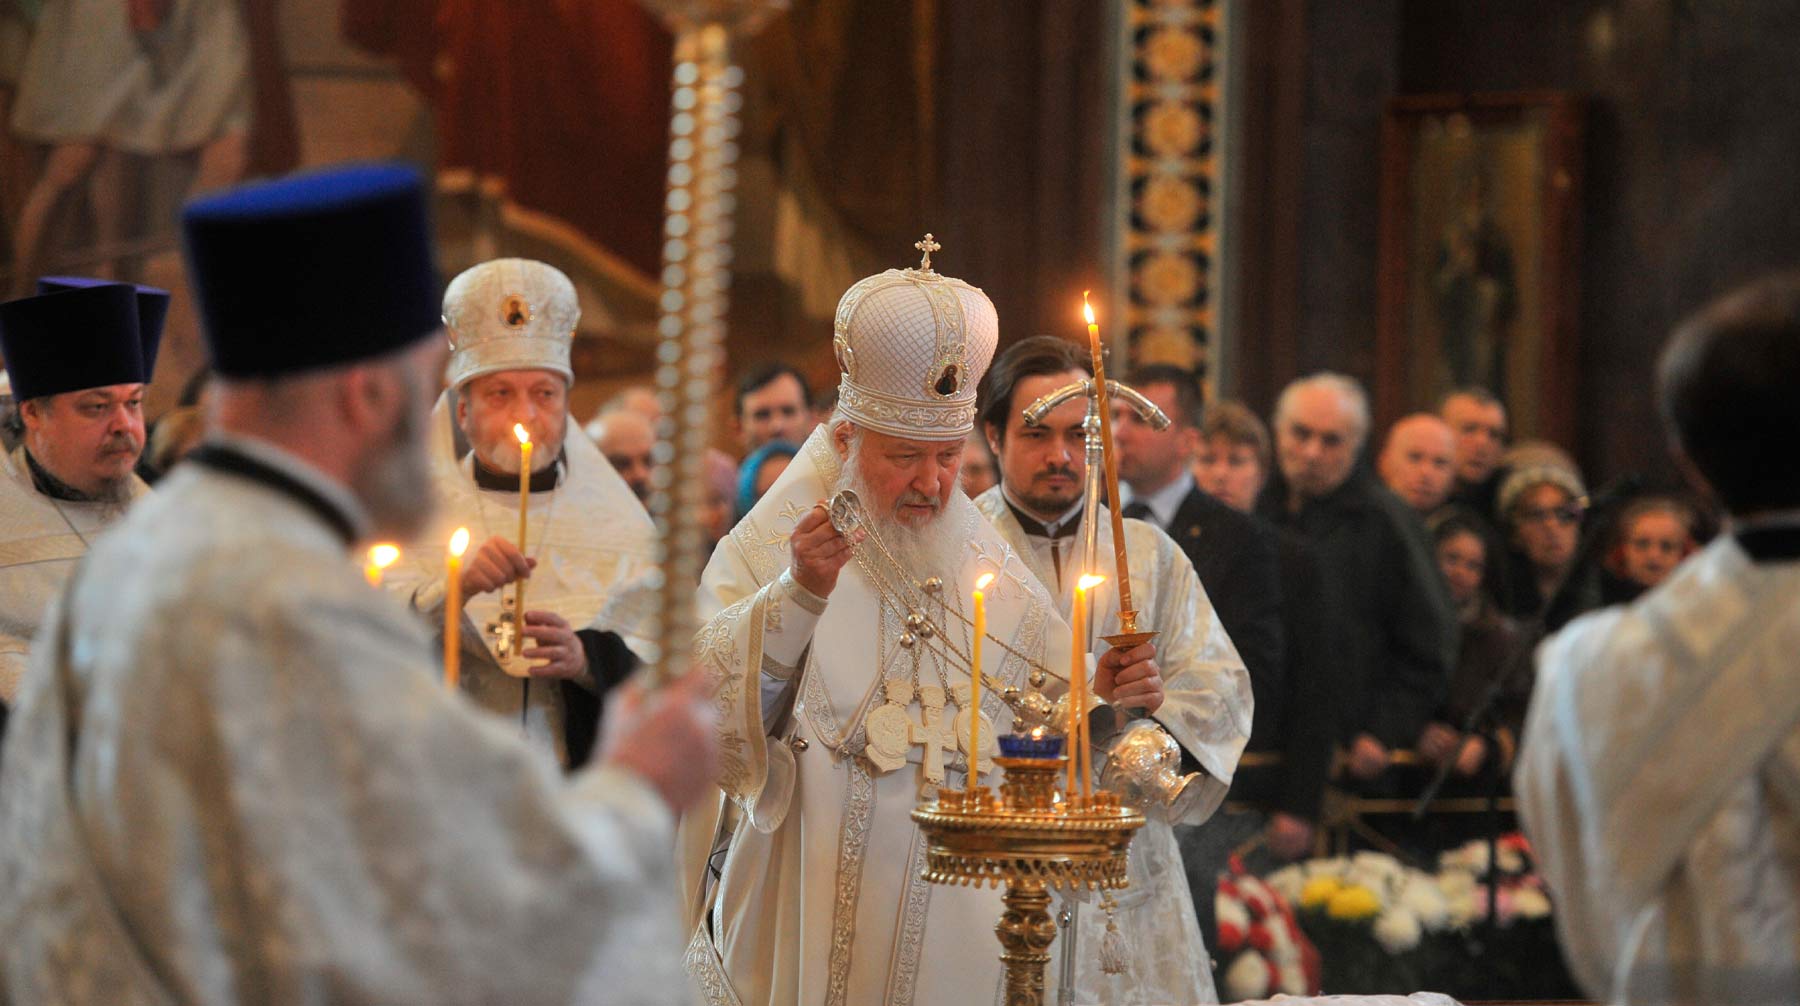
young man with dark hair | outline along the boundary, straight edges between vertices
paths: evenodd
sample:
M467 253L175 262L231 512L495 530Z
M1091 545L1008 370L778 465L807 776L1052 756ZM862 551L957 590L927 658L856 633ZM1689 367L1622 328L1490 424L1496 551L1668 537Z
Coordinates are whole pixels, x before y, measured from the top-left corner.
M1157 689L1147 700L1113 699L1116 705L1156 719L1177 741L1190 768L1204 769L1191 806L1151 808L1150 821L1135 842L1147 865L1132 880L1150 892L1150 901L1119 920L1129 944L1164 947L1154 967L1135 967L1127 985L1101 994L1094 975L1077 984L1079 1001L1212 1002L1212 979L1188 886L1181 872L1173 825L1198 825L1212 817L1229 786L1255 717L1251 679L1192 564L1169 536L1151 522L1126 517L1121 524L1131 563L1132 602L1142 614L1142 627L1160 633L1153 641L1128 650L1109 648L1103 637L1120 631L1112 523L1103 505L1096 508L1097 571L1108 580L1088 594L1094 616L1090 643L1098 681L1124 681L1138 660L1156 667ZM999 463L1001 482L974 501L1065 612L1071 607L1075 580L1082 573L1086 476L1084 419L1089 402L1082 396L1067 400L1036 423L1027 423L1022 411L1038 398L1087 377L1087 355L1063 340L1041 335L1015 344L998 358L980 404L985 433ZM1103 932L1098 912L1081 913L1078 945L1093 945Z
M1611 1002L1788 1003L1800 1001L1800 675L1794 674L1794 654L1800 650L1800 455L1793 450L1792 434L1800 425L1800 274L1785 274L1747 286L1715 302L1679 326L1661 357L1659 402L1676 460L1698 488L1716 495L1730 514L1729 530L1635 602L1581 617L1544 644L1514 782L1523 821L1557 900L1556 922L1567 960L1591 996Z
M815 424L811 408L811 391L804 375L792 365L777 361L760 365L745 373L737 382L733 410L735 431L746 456L768 442L783 441L797 444L804 442Z

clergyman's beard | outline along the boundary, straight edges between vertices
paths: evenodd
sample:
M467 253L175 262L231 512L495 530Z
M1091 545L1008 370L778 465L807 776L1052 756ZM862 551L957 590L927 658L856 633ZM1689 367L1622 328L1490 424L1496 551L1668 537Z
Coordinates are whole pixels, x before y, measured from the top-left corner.
M352 488L367 510L375 533L380 537L407 540L422 532L432 512L432 485L430 456L423 434L420 404L423 392L411 374L405 374L408 401L382 449L375 453L353 483Z
M955 575L959 544L949 521L943 519L947 508L940 507L926 520L916 527L903 522L897 517L896 510L901 503L928 503L936 506L937 500L922 499L911 490L887 507L878 507L878 499L863 475L855 441L832 491L852 490L862 502L869 530L901 566L904 573L917 583L931 577L943 578ZM872 541L857 547L872 550Z

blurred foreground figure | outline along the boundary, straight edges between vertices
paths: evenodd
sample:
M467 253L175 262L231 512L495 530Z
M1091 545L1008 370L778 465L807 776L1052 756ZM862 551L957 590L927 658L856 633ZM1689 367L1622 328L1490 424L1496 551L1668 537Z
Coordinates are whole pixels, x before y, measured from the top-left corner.
M189 206L183 228L220 394L212 438L90 552L46 627L16 713L0 785L0 998L12 1004L666 1002L680 998L678 914L671 892L673 810L699 795L715 760L711 721L686 684L618 707L599 767L565 782L553 763L443 687L422 626L401 602L369 586L352 560L352 544L373 534L404 539L430 512L425 420L444 360L420 179L409 169L365 166L239 190Z
M1751 285L1713 304L1677 328L1660 365L1660 405L1684 471L1714 491L1731 515L1729 529L1638 601L1579 618L1544 645L1515 781L1522 816L1557 901L1556 921L1567 959L1590 996L1623 1003L1800 1003L1800 679L1793 662L1800 645L1800 462L1786 434L1800 426L1800 276L1788 275Z

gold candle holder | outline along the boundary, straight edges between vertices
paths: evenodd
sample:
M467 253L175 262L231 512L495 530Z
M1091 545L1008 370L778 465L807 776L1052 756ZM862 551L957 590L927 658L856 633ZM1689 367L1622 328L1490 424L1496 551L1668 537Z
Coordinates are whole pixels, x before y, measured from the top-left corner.
M995 928L1005 972L1006 1002L1011 1006L1037 1006L1043 1002L1046 965L1058 930L1049 912L1050 888L1112 890L1127 887L1127 851L1132 836L1146 822L1140 812L1121 806L1114 795L1101 790L1085 801L1059 800L1057 785L1068 759L1060 757L997 757L1004 774L997 798L979 784L962 791L942 790L938 798L915 809L911 815L928 841L924 879L934 883L978 887L990 884L1003 887L1004 912Z

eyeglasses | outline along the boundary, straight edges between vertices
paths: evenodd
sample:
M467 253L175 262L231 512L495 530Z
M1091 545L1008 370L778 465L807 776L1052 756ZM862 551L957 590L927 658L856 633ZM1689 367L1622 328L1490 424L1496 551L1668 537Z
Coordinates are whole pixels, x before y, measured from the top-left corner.
M1546 508L1521 508L1515 511L1518 524L1554 522L1565 525L1574 525L1582 519L1583 509L1575 504L1568 504L1560 507Z

